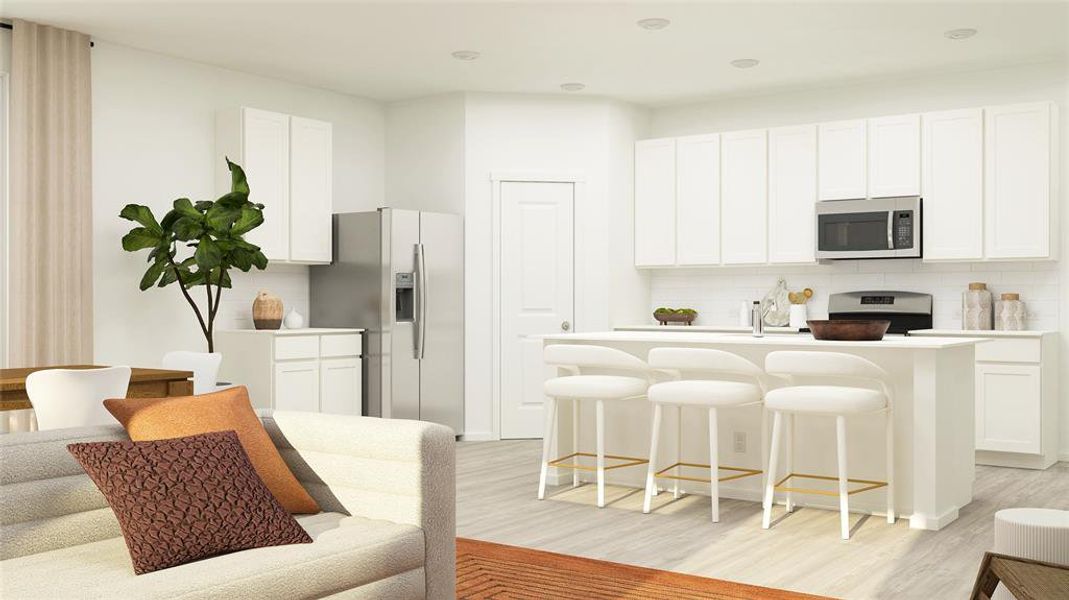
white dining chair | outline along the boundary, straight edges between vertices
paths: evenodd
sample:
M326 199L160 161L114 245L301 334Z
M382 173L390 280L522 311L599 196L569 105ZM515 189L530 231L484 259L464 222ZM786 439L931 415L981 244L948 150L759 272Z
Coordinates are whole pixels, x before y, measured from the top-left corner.
M649 368L669 375L672 380L652 384L646 393L653 407L650 449L643 508L643 513L650 513L652 499L658 492L657 478L710 483L711 517L713 522L719 522L719 483L763 474L761 469L720 465L718 442L718 410L760 406L767 388L765 373L761 368L741 356L717 349L683 348L653 348L648 355ZM709 464L685 462L680 454L682 429L677 432L677 454L675 463L658 470L657 462L662 423L662 411L665 406L676 408L679 422L682 422L682 410L686 407L707 410L709 441ZM709 479L684 475L679 471L684 467L708 469ZM721 477L720 470L733 472Z
M573 470L573 487L579 485L578 470L595 471L597 488L596 504L600 508L605 507L605 471L646 464L645 458L605 454L605 403L645 397L651 374L645 361L618 349L593 345L551 344L544 348L544 362L570 374L552 378L544 382L546 424L544 432L538 499L544 499L549 468L568 469ZM557 427L558 400L570 400L572 405L573 453L553 460L551 454ZM595 429L596 451L592 453L579 451L579 401L595 400ZM594 467L580 464L581 458L594 458ZM587 374L591 370L596 372L607 371L620 374ZM606 465L606 458L618 463Z
M115 424L115 420L102 404L105 399L126 397L132 370L128 365L102 368L86 369L47 369L33 372L26 377L25 385L28 397L36 416L38 430L44 430Z
M194 394L199 395L213 392L218 390L217 378L223 356L219 352L207 353L187 351L171 351L164 355L162 365L164 369L190 371L194 373L193 382Z
M762 528L769 529L771 525L771 513L776 491L787 492L787 512L793 509L791 492L827 495L837 495L824 490L796 488L786 484L794 478L838 481L841 538L850 539L849 510L849 496L881 488L886 490L886 520L892 525L895 521L894 496L894 426L892 382L888 373L875 363L856 355L834 352L776 351L766 355L765 369L768 374L785 378L792 383L767 392L764 406L774 414L763 508ZM795 413L835 417L838 477L793 472L793 435L790 435L786 450L787 474L776 481L777 457L785 416L792 421L787 424L788 431L792 430ZM883 413L885 421L885 481L848 478L847 463L846 417L850 416ZM849 490L850 483L862 485ZM800 385L798 380L808 380L807 384ZM845 381L851 385L838 384Z

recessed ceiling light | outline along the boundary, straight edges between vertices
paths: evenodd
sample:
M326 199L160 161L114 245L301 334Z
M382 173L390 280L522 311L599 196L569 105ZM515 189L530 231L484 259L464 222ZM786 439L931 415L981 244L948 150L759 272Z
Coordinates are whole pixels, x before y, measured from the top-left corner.
M944 32L944 36L953 40L959 40L971 38L977 34L977 30L970 28L962 28L958 29L954 29Z
M743 59L739 59L733 60L729 63L736 68L745 69L751 68L757 66L760 62L759 60L750 58L745 58Z
M560 86L563 91L570 92L578 92L583 90L586 86L585 84L577 82L567 82L569 83L564 83Z
M452 57L458 60L463 61L471 61L475 60L480 57L481 53L477 51L465 50L460 50L451 53Z
M667 28L671 22L669 19L661 18L645 18L637 21L637 25L641 28L652 31L658 31Z

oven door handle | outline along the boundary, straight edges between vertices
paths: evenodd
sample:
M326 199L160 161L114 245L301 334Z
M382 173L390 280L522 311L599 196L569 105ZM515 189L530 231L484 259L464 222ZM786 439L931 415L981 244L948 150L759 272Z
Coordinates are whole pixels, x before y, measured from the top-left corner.
M888 211L887 226L887 236L888 250L895 250L893 233L894 231L894 216L895 212L893 211Z

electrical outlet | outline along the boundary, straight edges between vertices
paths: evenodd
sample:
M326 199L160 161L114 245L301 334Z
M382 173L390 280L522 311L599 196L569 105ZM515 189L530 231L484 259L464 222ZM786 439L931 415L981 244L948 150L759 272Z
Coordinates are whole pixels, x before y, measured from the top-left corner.
M739 453L746 453L746 432L734 432L734 452Z

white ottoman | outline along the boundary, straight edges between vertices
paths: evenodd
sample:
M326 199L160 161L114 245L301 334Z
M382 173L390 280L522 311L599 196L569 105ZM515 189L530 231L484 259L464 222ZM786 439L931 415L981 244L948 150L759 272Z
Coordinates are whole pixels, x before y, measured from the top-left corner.
M1069 565L1069 511L1051 509L1029 508L1012 508L998 511L995 515L993 552L1028 559L1064 565ZM1000 583L992 599L1004 600L1013 598Z

